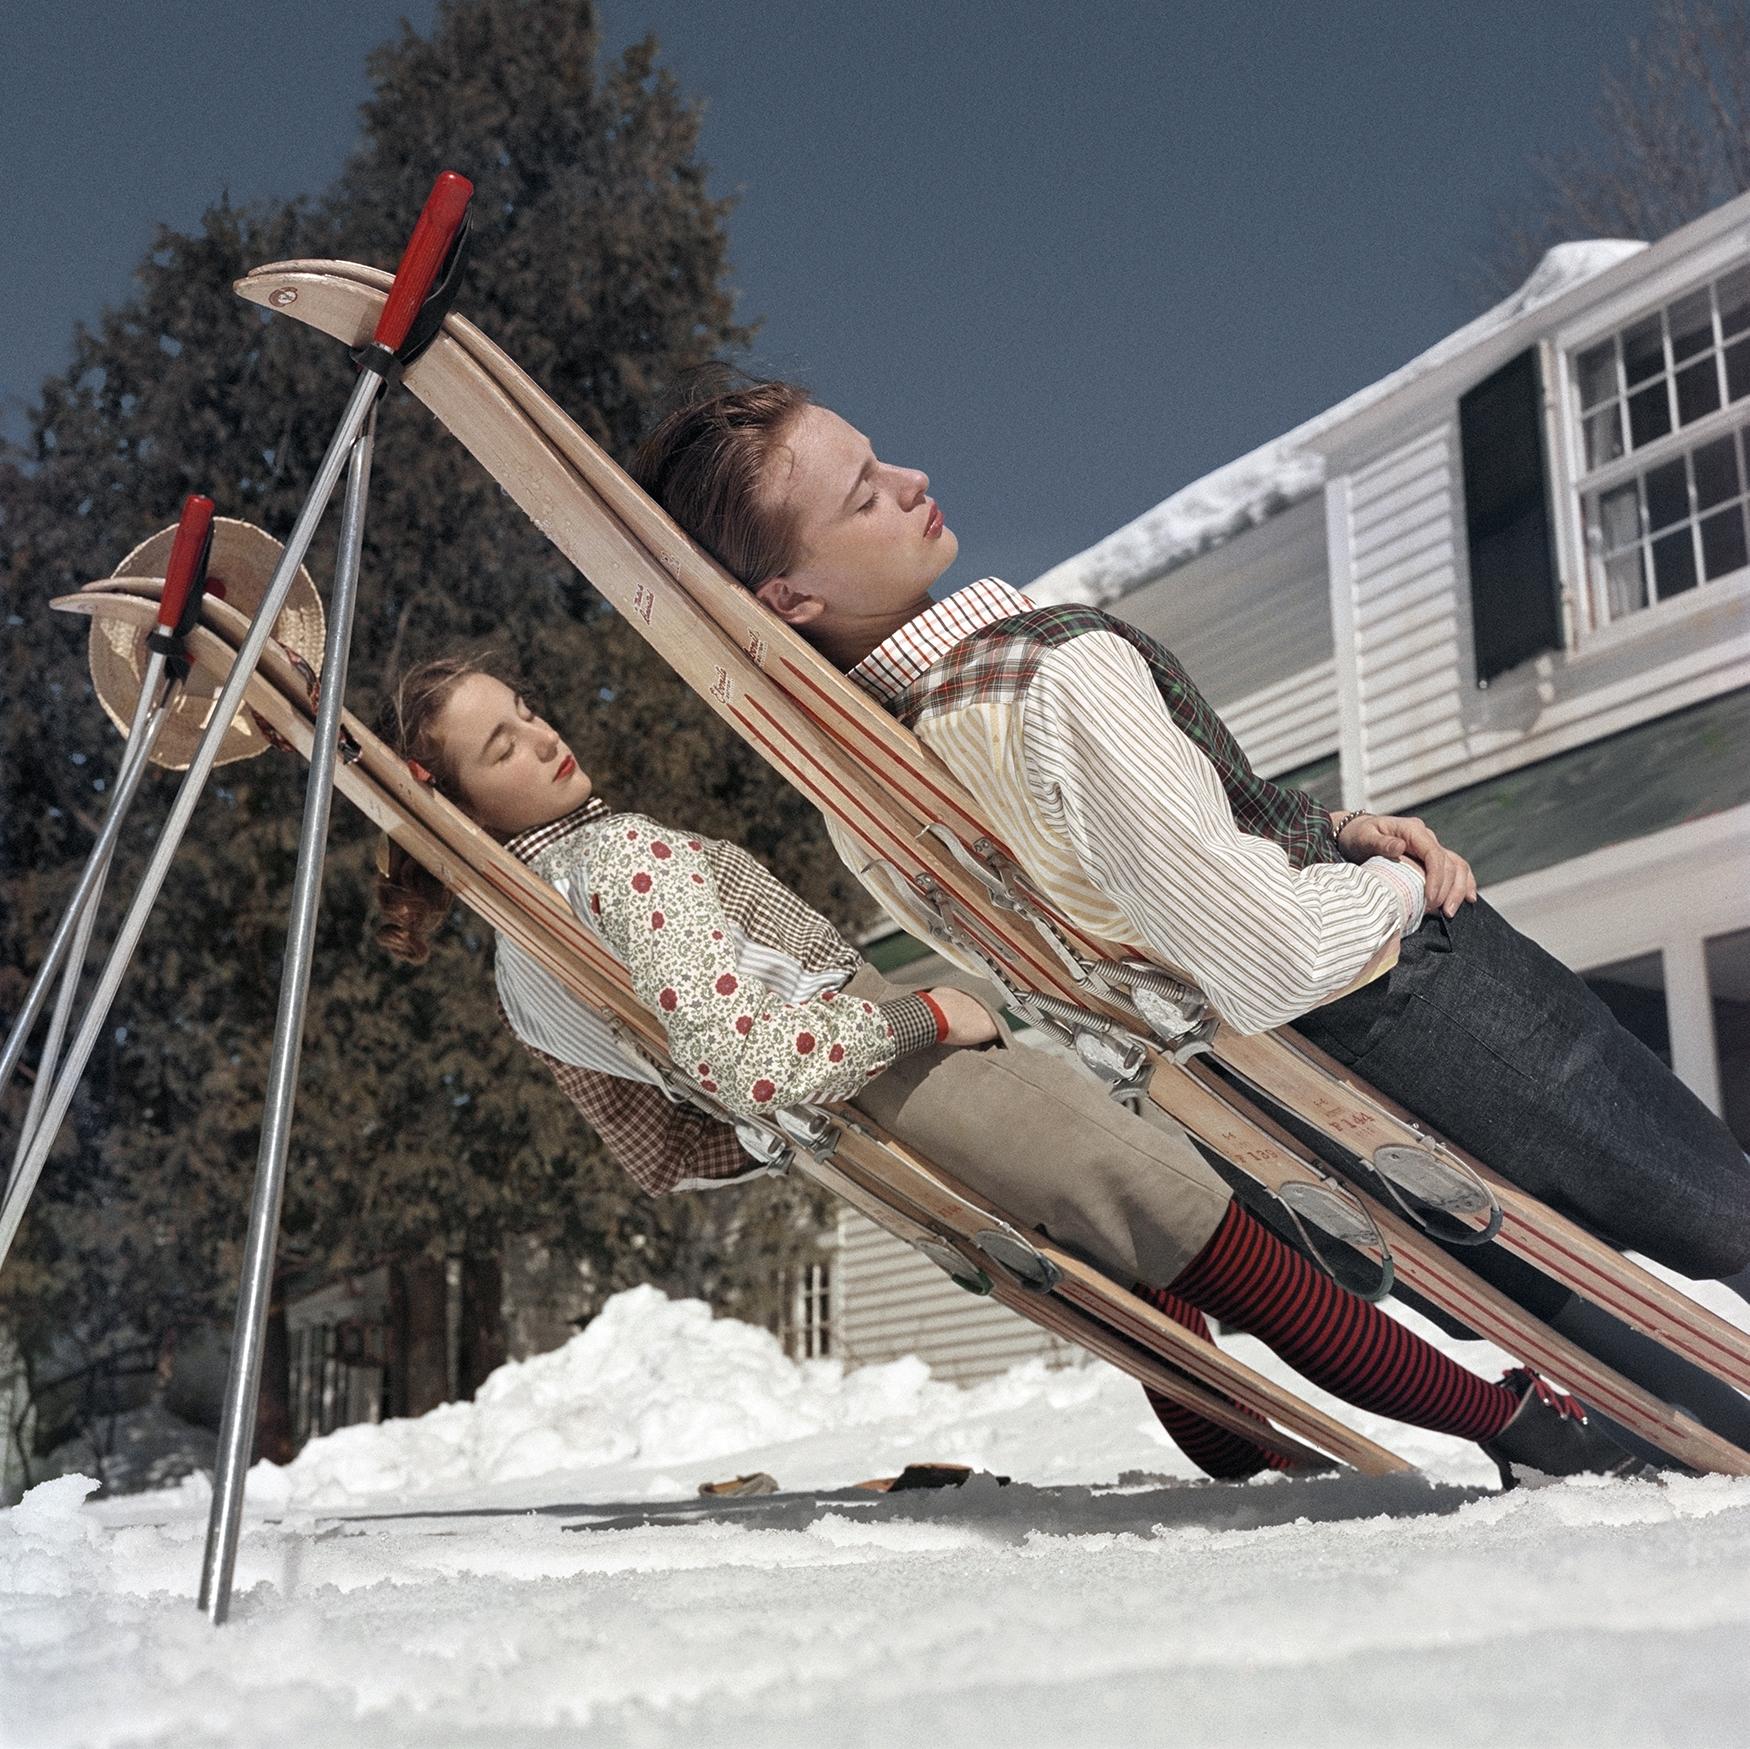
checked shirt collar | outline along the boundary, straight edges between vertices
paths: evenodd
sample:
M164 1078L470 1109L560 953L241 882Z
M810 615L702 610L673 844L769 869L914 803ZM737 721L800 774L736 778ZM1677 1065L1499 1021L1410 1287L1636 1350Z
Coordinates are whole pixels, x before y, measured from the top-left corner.
M584 825L607 818L616 811L598 796L593 795L576 809L557 820L525 831L506 841L505 848L525 864L531 864L541 852L564 839Z
M900 627L849 671L849 678L885 707L965 638L982 628L1033 610L1035 603L997 578L984 578L964 587Z

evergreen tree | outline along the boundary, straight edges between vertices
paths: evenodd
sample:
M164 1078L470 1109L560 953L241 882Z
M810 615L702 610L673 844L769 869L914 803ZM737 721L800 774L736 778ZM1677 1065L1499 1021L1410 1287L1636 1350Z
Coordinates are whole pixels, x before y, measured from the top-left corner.
M192 234L161 231L128 300L76 335L69 371L44 383L24 445L0 447L0 776L0 1013L14 1014L94 834L117 751L85 676L83 624L49 614L47 599L105 574L194 489L277 534L289 529L351 381L343 349L236 299L232 281L268 259L332 255L393 266L436 169L457 167L475 181L472 262L459 303L611 451L624 456L664 386L682 369L745 344L727 287L726 203L711 198L697 153L698 115L644 41L599 72L595 9L579 0L446 0L429 39L411 31L373 54L360 143L336 185L321 197L265 208L214 207ZM395 966L372 943L372 834L340 803L334 812L282 1239L282 1268L328 1270L449 1251L490 1257L507 1233L531 1233L586 1260L602 1293L641 1278L757 1311L780 1259L806 1241L809 1200L783 1183L654 1205L640 1199L496 1019L488 929L459 911L424 969ZM182 1325L229 1318L256 1150L304 777L301 761L277 754L215 773L0 1285L0 1316L41 1353L71 1333L94 1352L151 1352ZM368 718L391 671L422 655L490 640L526 675L606 794L710 833L740 839L829 912L851 907L813 812L716 722L409 396L382 410L349 695ZM143 788L110 891L130 893L173 782L156 772ZM324 589L337 510L311 552ZM5 1102L7 1147L25 1100L22 1085Z

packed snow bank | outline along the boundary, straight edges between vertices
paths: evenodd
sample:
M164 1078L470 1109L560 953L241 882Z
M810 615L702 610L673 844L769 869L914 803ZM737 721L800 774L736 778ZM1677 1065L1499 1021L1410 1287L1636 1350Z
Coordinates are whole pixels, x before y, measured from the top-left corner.
M1065 1438L1064 1456L1084 1464L1113 1439L1145 1462L1164 1446L1136 1386L1105 1369L1026 1366L969 1390L933 1380L925 1363L911 1358L847 1372L838 1360L792 1361L768 1331L714 1315L702 1301L671 1301L648 1285L615 1296L586 1328L560 1349L497 1369L470 1402L446 1405L417 1419L350 1427L310 1442L288 1466L257 1465L247 1481L250 1503L267 1509L335 1509L355 1502L421 1500L563 1476L612 1474L623 1499L689 1491L732 1455L814 1441L842 1467L831 1477L784 1471L785 1485L839 1484L873 1472L867 1465L926 1456L976 1462L1002 1458L990 1438L1004 1422L1035 1415L1054 1423L1101 1404L1083 1438Z
M1640 241L1599 240L1559 245L1549 251L1525 284L1509 297L1398 369L1274 440L1195 481L1092 546L1066 560L1025 586L1025 592L1041 605L1077 602L1104 604L1310 495L1324 484L1324 459L1307 448L1311 440L1575 287L1647 247Z
M951 1741L962 1749L1019 1743L1352 1746L1358 1732L1406 1743L1634 1748L1679 1737L1691 1749L1742 1742L1750 1603L1750 1478L1579 1481L1504 1495L1354 1475L1239 1485L1118 1478L1135 1470L1189 1477L1130 1382L1107 1367L1024 1368L971 1390L940 1384L913 1362L855 1372L788 1361L770 1337L645 1289L618 1298L566 1349L497 1372L474 1404L314 1442L288 1470L252 1474L230 1623L216 1633L194 1607L208 1500L199 1486L82 1505L95 1483L74 1476L40 1486L0 1519L0 1737L10 1749L350 1748L576 1741L780 1749ZM699 1479L764 1468L791 1489L836 1488L920 1457L957 1457L1016 1477L930 1493L700 1501ZM1471 1446L1356 1416L1358 1426L1446 1481L1484 1481L1490 1467ZM1234 1343L1247 1361L1271 1369L1255 1344Z

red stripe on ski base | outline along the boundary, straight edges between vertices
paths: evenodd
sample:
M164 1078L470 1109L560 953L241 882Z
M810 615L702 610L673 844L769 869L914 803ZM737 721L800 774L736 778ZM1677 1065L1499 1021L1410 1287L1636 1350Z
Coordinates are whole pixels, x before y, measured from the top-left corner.
M914 781L932 795L978 835L991 837L993 843L998 842L968 810L932 778L924 764L910 757L903 745L894 745L878 734L788 657L781 656L779 664L886 760L898 760ZM797 708L833 739L831 728L799 699L794 699ZM865 758L859 762L867 769Z

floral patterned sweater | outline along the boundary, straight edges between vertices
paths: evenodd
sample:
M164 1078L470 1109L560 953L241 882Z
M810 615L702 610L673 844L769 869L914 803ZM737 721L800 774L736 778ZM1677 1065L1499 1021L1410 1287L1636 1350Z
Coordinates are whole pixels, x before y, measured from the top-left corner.
M674 1067L738 1117L755 1117L801 1103L848 1099L897 1058L937 1043L936 1014L915 995L878 1003L842 996L840 988L862 962L841 936L738 847L668 828L644 815L615 813L594 801L567 818L514 841L510 847L562 893L573 910L624 964L642 1001L663 1020ZM649 1070L621 1053L595 1017L510 943L500 940L497 977L505 1015L524 1042L563 1063L633 1079L649 1079Z

